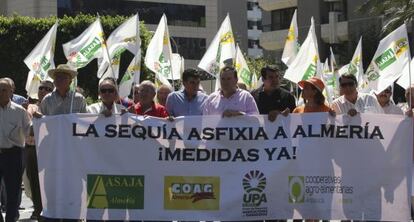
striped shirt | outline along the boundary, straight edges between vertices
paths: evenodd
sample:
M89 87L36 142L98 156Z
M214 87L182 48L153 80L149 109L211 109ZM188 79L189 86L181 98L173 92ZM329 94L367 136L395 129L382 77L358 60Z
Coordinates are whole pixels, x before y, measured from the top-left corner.
M85 98L81 94L70 91L67 92L65 97L61 97L56 90L51 93L45 96L41 103L40 108L42 115L54 115L74 113L87 113L86 104ZM72 112L71 110L72 95L73 95L73 99Z

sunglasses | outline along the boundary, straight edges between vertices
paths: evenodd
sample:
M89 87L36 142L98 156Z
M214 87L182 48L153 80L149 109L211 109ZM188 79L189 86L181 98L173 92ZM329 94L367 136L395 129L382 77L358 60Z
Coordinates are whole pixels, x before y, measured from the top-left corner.
M340 83L340 86L344 88L345 87L351 87L355 85L355 83L353 82L346 82L344 83Z
M40 91L44 90L49 92L53 91L53 89L49 87L41 86L37 89Z
M101 90L100 88L100 93L104 94L105 93L114 93L115 91L116 90L112 88L104 89L106 88L102 88Z

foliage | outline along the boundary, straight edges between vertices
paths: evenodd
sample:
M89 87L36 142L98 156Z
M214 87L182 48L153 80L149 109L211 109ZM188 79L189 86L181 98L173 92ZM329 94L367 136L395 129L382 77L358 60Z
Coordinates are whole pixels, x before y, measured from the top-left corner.
M412 22L414 15L414 2L411 0L367 0L357 9L361 13L368 13L371 15L383 16L384 20L383 33L384 36L397 28L405 22Z
M23 62L24 59L43 37L55 22L57 17L37 18L14 15L10 17L0 16L0 77L10 77L16 82L16 93L25 95L25 86L27 75L29 70ZM80 14L74 17L65 16L59 20L59 24L56 43L55 56L54 60L56 65L64 63L67 61L63 53L62 44L67 42L75 38L83 32L96 18L96 16L83 14ZM86 93L95 98L97 97L97 90L98 80L96 76L97 64L96 60L79 70L78 80L79 86L85 89ZM101 21L106 37L123 22L128 18L121 16L101 16ZM142 22L140 25L142 44L142 59L152 35L146 28ZM127 52L122 54L121 58L120 77L121 78L133 56L132 53ZM147 69L142 60L141 79L148 79L153 78L153 74Z

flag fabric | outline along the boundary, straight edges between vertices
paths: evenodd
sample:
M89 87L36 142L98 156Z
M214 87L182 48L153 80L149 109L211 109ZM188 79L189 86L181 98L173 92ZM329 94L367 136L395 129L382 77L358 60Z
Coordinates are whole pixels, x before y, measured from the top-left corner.
M107 47L109 56L111 59L111 64L114 71L114 75L113 78L118 79L119 73L120 55L126 50L127 50L134 54L134 56L140 46L141 42L139 34L140 33L139 24L139 18L137 14L127 20L123 23L111 33L106 42ZM105 72L108 69L109 65L108 61L104 61L101 57L98 61L99 70L98 68L98 77L102 78L102 77Z
M319 58L318 48L313 17L312 17L311 21L311 25L306 39L300 48L298 53L296 57L290 65L286 71L284 78L285 78L297 84L299 81L308 79L313 76L316 75Z
M338 71L336 70L338 69L334 53L333 52L332 47L330 47L330 67L332 72Z
M135 83L139 83L140 81L141 61L141 51L139 47L135 57L133 58L119 84L119 96L122 97L126 97L130 94L132 86Z
M411 58L410 53L407 31L406 25L404 24L398 28L381 40L372 60L363 78L368 83L368 87L377 93L382 91L392 84L402 75L403 67L408 64Z
M328 59L326 59L322 66L322 76L321 80L324 82L325 86L325 88L323 93L325 96L329 104L331 104L334 98L336 98L338 94L337 91L337 79L335 74L336 73L331 70L332 64L332 62L330 66Z
M364 70L363 72L362 52L362 37L361 37L356 48L352 58L350 62L347 66L346 69L346 73L353 74L356 78L358 82L358 91L361 92L368 92L367 88L368 84L363 80Z
M243 83L246 84L246 85L248 89L252 89L255 76L252 75L252 73L249 68L241 50L238 44L236 47L235 64L235 68L237 71L238 77L238 81ZM257 82L257 81L258 80L254 81Z
M204 70L208 73L217 78L219 74L221 68L222 68L226 65L231 65L234 63L235 49L235 43L234 36L232 31L230 17L228 13L226 17L220 27L220 28L209 46L209 47L198 65L198 67Z
M409 64L408 63L404 66L403 71L401 76L396 83L402 87L402 88L406 89L412 85L413 84L412 73L414 69L414 60L413 58ZM411 77L410 79L410 75L411 73ZM409 69L410 67L410 71Z
M63 50L66 57L68 61L67 64L76 70L85 66L95 58L101 58L109 63L108 53L105 45L104 34L99 18L97 18L83 33L73 40L63 44Z
M176 80L182 79L181 78L181 74L182 74L184 70L182 69L184 60L182 59L184 59L181 55L177 53L173 53L171 62L173 67L173 75L168 77L167 79Z
M295 10L292 19L288 32L283 52L281 59L285 65L289 66L291 64L297 55L299 50L298 37L297 13L297 10Z
M47 33L29 54L24 60L24 62L30 71L29 71L25 87L28 96L32 98L37 98L38 88L41 81L51 78L47 74L48 70L55 68L54 59L54 54L58 22L56 22Z
M169 33L166 16L163 14L156 30L153 37L148 45L145 57L145 64L150 70L154 72L156 77L161 83L166 85L171 86L171 85L167 79L173 75L171 59L172 59L172 52Z

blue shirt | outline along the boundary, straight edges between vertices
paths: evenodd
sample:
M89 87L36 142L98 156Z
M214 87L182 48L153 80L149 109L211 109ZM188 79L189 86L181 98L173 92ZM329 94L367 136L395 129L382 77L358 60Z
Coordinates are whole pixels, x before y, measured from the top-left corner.
M184 90L185 89L178 91L169 94L167 98L166 105L167 112L172 116L176 117L181 116L198 115L202 115L202 109L204 102L208 97L207 95L199 91L197 92L196 96L189 100Z
M19 105L23 105L22 104L27 102L27 99L22 96L15 94L13 94L13 96L11 100L15 103Z

